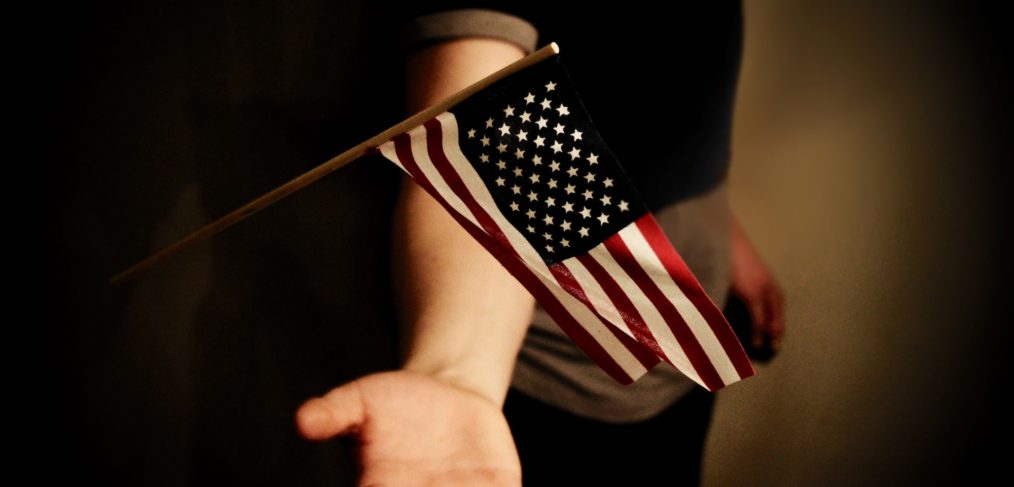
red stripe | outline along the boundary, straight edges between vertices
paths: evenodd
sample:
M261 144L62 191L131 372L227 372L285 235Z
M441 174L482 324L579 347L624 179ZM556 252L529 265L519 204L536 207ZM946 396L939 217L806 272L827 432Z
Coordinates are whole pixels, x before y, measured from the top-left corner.
M401 134L393 138L398 159L413 178L419 184L444 207L446 211L509 271L539 302L547 312L568 336L613 379L622 384L631 384L633 380L595 339L583 328L577 322L544 284L523 263L511 247L504 247L457 212L448 204L420 170L411 153L410 138L407 134Z
M577 255L577 260L585 267L602 288L639 342L654 352L658 357L662 357L667 363L672 364L671 360L662 349L632 302L619 285L599 263L588 254Z
M462 201L486 232L491 236L502 246L511 250L516 258L520 258L507 238L496 223L474 198L446 156L443 150L442 126L438 120L432 119L424 123L427 139L426 146L429 158L447 185Z
M635 282L645 295L659 311L688 357L707 389L715 390L724 386L723 382L701 346L673 304L669 301L637 262L629 249L617 232L604 241L605 247L617 262Z
M742 378L753 376L755 372L741 344L722 313L708 296L680 256L672 246L654 218L648 213L637 220L636 225L675 283L702 314L733 364L738 374Z
M596 309L578 281L562 262L557 262L548 266L550 270L563 289L583 302L615 336L623 342L626 346L648 370L660 362L659 357L664 357L655 343L655 348L646 347L644 343L635 340L604 318Z

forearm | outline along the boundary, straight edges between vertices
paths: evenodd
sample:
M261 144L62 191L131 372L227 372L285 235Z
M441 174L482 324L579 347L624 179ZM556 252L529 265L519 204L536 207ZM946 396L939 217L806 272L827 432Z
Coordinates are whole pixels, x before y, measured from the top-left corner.
M511 378L516 356L531 317L534 302L530 294L426 192L406 178L397 207L393 250L399 301L401 305L402 339L401 355L404 368L428 374L480 394L498 405L502 404ZM413 54L407 66L409 110L416 111L439 101L522 56L521 49L505 42L485 39L467 39L438 44Z

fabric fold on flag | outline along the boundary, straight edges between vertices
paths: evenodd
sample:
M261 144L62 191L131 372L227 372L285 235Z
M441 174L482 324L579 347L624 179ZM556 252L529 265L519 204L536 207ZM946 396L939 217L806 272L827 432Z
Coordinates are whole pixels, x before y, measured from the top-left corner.
M498 81L432 119L380 145L379 151L425 189L534 296L562 330L604 371L621 384L631 384L663 360L699 384L712 391L755 374L733 330L674 249L615 158L596 131L560 59L557 55Z

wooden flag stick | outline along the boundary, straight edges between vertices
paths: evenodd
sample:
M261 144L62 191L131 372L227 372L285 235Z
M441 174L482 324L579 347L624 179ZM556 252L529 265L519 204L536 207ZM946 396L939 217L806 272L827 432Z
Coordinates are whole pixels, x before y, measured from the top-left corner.
M397 135L406 132L446 111L450 108L497 81L559 53L559 48L554 42L484 78L435 105L421 111L377 135L334 157L329 160L192 233L110 278L110 284L116 285L127 281L169 257L190 246L213 236L253 214L269 206L287 196L306 187L339 168L361 157Z

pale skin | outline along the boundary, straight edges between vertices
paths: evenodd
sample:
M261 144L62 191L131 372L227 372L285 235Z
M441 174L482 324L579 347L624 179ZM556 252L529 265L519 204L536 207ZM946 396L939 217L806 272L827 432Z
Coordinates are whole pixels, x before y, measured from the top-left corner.
M357 439L361 486L521 486L521 466L502 408L518 353L532 315L534 301L530 294L421 188L405 178L396 212L394 259L402 326L401 370L371 374L335 388L323 396L307 400L296 413L296 427L304 437L317 441L348 434ZM413 53L407 63L409 109L414 112L435 103L523 56L523 50L512 44L494 39L470 38L439 43ZM781 340L783 297L775 281L733 217L732 291L745 299L755 320L755 339L769 334L775 343Z

